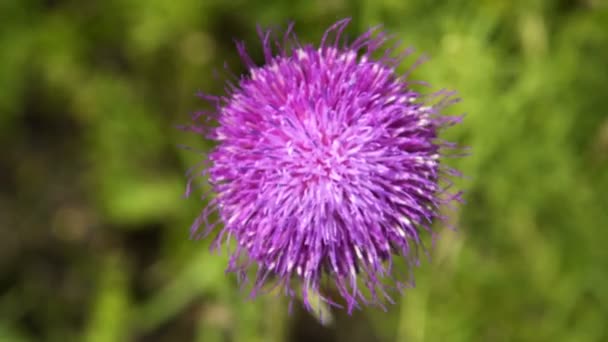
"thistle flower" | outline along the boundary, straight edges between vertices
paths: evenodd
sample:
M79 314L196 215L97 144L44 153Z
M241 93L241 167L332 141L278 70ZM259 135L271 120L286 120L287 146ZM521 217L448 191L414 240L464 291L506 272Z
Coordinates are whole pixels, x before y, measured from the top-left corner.
M217 143L208 156L210 165L199 175L207 176L215 195L191 229L195 235L203 225L203 235L215 230L218 221L210 222L209 218L214 211L223 225L214 243L216 247L229 239L236 240L236 249L232 253L227 271L245 275L250 268L257 271L252 293L253 298L272 277L291 299L299 295L309 310L311 293L336 306L346 306L349 313L362 304L381 304L391 302L390 291L406 286L392 265L399 259L415 263L424 232L434 235L430 224L441 219L440 207L459 198L459 194L448 191L449 179L458 173L440 164L440 157L456 145L438 140L439 129L458 122L460 118L441 115L442 108L454 102L453 93L442 91L427 96L417 92L405 75L398 75L395 70L411 52L409 48L396 57L391 56L396 47L380 50L390 38L376 29L371 29L350 43L341 38L349 19L336 23L326 31L318 47L299 43L290 26L280 40L267 31L260 31L265 60L264 66L256 66L245 50L244 42L237 42L237 49L249 72L229 86L225 96L199 95L215 105L211 113L196 113L195 120L205 114L216 122L215 127L194 124L191 128ZM321 285L323 281L333 286L341 299L333 301Z

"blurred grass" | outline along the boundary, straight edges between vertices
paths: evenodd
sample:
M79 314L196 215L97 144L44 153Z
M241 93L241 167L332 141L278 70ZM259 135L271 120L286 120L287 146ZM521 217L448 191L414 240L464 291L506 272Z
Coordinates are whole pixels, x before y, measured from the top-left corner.
M0 46L0 141L5 147L0 159L0 341L349 341L608 341L608 249L604 246L608 238L608 96L608 9L605 2L596 0L524 1L318 1L151 1L138 3L120 0L102 2L46 1L0 1ZM431 255L416 271L416 286L386 313L371 308L348 319L337 312L332 324L323 327L298 310L287 316L287 302L270 295L251 301L238 290L234 277L223 275L227 256L208 253L209 241L188 241L188 227L203 205L195 197L183 201L184 171L201 159L196 153L178 148L181 143L205 151L209 143L174 128L202 105L194 95L197 90L221 92L224 85L212 75L227 62L234 71L242 71L231 39L244 39L258 62L261 58L254 25L282 25L293 19L300 39L316 42L326 27L346 15L354 18L348 34L352 37L372 25L381 24L408 44L432 58L412 75L436 86L458 90L464 101L450 110L467 114L464 123L444 135L472 147L471 157L448 161L469 176L457 184L467 190L467 204L451 215L459 231L444 231Z

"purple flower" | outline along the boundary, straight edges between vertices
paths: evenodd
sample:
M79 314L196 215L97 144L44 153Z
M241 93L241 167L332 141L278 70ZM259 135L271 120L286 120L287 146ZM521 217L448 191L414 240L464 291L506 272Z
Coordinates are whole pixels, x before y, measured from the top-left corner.
M440 165L440 158L456 145L438 140L439 129L458 122L460 118L441 115L441 109L454 102L453 93L443 91L424 96L413 88L406 75L397 75L395 69L412 50L408 49L396 57L392 56L394 48L381 50L389 38L374 28L349 43L340 37L350 20L341 20L327 30L318 47L302 44L294 37L291 25L281 39L274 38L269 31L261 33L265 62L263 66L256 66L246 52L243 43L237 43L237 49L250 72L228 87L226 96L199 95L215 104L213 113L197 113L195 120L205 114L216 121L217 125L192 125L192 129L207 136L217 143L209 156L210 166L200 174L207 176L216 195L210 202L192 228L194 234L204 225L204 235L215 229L216 223L207 219L216 211L223 225L215 242L216 247L229 238L236 240L236 249L232 252L228 270L243 275L250 269L258 271L251 295L255 297L270 278L291 298L300 295L306 307L310 310L310 294L314 293L331 304L346 307L349 313L362 304L382 304L386 301L392 302L389 293L406 285L392 265L399 259L416 263L416 252L422 244L421 236L425 231L434 236L430 224L442 218L439 208L454 200L459 200L459 193L448 191L449 177L458 175L456 171ZM323 284L331 284L340 295L331 299Z

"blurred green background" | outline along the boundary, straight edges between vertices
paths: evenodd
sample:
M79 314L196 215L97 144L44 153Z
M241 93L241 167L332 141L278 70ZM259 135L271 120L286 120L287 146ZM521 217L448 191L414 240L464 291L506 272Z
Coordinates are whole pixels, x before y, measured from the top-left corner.
M292 0L288 1L152 0L148 1L0 0L0 50L0 336L0 341L557 341L608 341L608 9L605 2L594 0L435 1L415 0ZM224 276L227 254L209 254L209 241L189 241L189 226L203 206L197 195L184 200L185 171L201 158L196 152L180 149L181 144L205 151L210 145L199 137L175 129L204 104L194 96L197 90L221 94L224 84L212 74L226 63L236 72L243 72L232 38L244 39L256 60L262 61L255 24L284 26L293 19L300 39L317 43L323 31L338 18L354 17L348 33L352 37L381 22L389 31L431 57L412 77L457 90L465 101L450 109L454 113L467 112L464 123L446 132L445 137L473 147L472 157L447 161L470 177L459 182L469 202L453 215L458 232L444 229L430 259L415 271L417 286L386 313L374 308L349 316L337 311L326 327L296 306L291 316L284 300L270 295L251 301L239 291L234 275Z

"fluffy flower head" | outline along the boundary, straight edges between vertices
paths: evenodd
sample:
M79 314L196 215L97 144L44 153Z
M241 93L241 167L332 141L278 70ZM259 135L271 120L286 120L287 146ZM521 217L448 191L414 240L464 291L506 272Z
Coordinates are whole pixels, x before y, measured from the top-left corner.
M243 43L237 43L237 48L249 72L228 88L228 94L221 97L200 95L216 105L211 115L218 124L206 131L217 146L209 153L210 166L205 170L215 195L192 228L194 233L202 226L205 234L216 227L206 219L216 210L222 224L216 244L230 238L236 240L236 250L232 253L228 270L241 274L252 268L257 270L253 296L273 277L289 297L300 296L308 308L311 291L334 305L344 305L350 311L363 303L381 304L385 300L391 301L388 290L404 286L391 264L397 259L414 260L424 231L434 234L429 226L440 217L440 206L459 199L458 194L448 191L445 180L456 172L439 164L445 150L456 146L438 139L439 129L457 122L459 118L441 115L440 110L454 101L451 93L445 91L424 95L414 90L407 76L396 74L396 68L411 51L407 50L396 57L392 56L394 49L381 50L389 38L373 29L349 43L341 37L349 20L342 20L331 27L324 35L319 46L301 44L294 36L290 26L282 39L271 38L271 32L261 32L265 58L264 66L256 66L246 52ZM326 295L322 283L329 282L339 295L335 302ZM203 132L204 128L194 125L193 129Z

